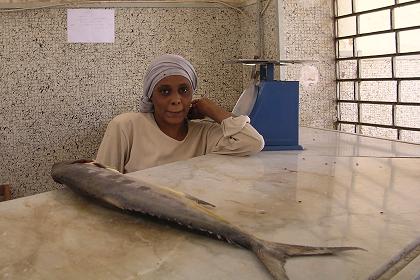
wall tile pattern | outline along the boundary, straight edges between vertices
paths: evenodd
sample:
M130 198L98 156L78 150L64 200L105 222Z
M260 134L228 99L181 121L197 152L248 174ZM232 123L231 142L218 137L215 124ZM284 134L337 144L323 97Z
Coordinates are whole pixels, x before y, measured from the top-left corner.
M334 128L334 124L337 114L335 103L336 96L335 73L334 50L333 13L332 1L328 0L281 0L279 9L282 9L283 18L281 19L284 29L283 33L284 37L280 39L280 47L285 55L282 59L294 59L315 60L315 62L309 64L318 68L319 74L319 82L311 86L300 86L300 125L327 128ZM282 67L287 80L299 80L301 65Z
M12 184L14 197L26 196L59 187L49 177L51 165L57 161L80 158L94 158L107 124L115 116L126 111L135 111L142 88L142 79L146 67L153 58L164 53L177 53L189 58L196 67L199 77L199 88L196 95L207 95L228 109L232 108L242 89L242 67L235 65L224 65L220 62L240 55L240 24L238 11L226 8L179 8L161 9L146 8L132 9L116 9L116 40L114 44L70 44L66 42L66 9L49 9L0 14L0 81L0 133L1 149L0 182Z
M116 42L112 44L66 44L66 10L58 8L0 14L0 82L0 154L2 162L0 166L0 183L12 183L14 198L59 188L50 178L50 168L54 162L70 159L94 157L108 122L115 116L124 112L137 110L137 104L142 88L142 79L146 67L154 57L164 53L178 53L190 59L195 66L199 76L199 88L196 96L205 95L215 100L228 110L232 109L248 78L248 69L240 65L227 65L221 63L228 59L253 57L256 52L256 4L244 7L246 17L231 8L116 8ZM329 1L324 1L308 7L305 2L283 1L284 24L286 37L283 41L286 48L286 59L317 59L316 66L321 70L320 82L311 88L301 88L301 124L331 128L335 115L334 53ZM277 2L272 0L263 18L264 40L264 58L278 59ZM298 79L300 66L286 68L287 79Z

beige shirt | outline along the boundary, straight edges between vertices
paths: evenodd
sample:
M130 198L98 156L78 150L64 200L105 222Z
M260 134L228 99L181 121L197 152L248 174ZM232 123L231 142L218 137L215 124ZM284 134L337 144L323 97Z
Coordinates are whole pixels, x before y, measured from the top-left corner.
M249 123L250 119L246 116L231 117L223 120L221 125L217 123L208 121L188 121L188 134L181 142L168 136L161 131L154 119L153 113L131 113L122 114L114 118L109 124L97 154L96 161L105 165L116 169L123 173L128 173L160 165L190 158L210 153L227 154L242 156L253 154L261 151L264 146L264 139Z

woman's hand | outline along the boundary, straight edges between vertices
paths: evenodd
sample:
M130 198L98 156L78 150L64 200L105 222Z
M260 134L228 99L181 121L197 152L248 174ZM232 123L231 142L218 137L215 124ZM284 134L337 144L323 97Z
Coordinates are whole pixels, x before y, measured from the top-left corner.
M233 115L229 112L228 112L214 102L206 98L202 98L200 99L196 99L191 102L191 106L190 111L188 115L189 119L201 119L207 117L208 117L219 123L220 123L225 119Z

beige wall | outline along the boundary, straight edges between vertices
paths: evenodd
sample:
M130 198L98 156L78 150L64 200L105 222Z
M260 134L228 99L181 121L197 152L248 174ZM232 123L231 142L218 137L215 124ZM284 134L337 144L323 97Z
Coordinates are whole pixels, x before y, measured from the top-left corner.
M146 67L153 58L164 53L177 53L189 58L196 67L199 77L198 94L206 94L228 108L232 107L241 89L241 68L237 66L224 66L220 63L237 55L240 41L238 13L231 9L116 9L116 42L112 44L66 44L66 9L50 9L0 14L0 45L2 49L1 65L5 66L1 73L2 86L0 90L2 125L2 147L3 159L1 180L12 183L14 197L27 195L57 188L49 176L50 166L57 161L76 158L93 158L108 122L119 113L136 110L142 87L142 79Z
M118 8L115 13L116 23L116 41L112 44L70 44L66 42L66 9L55 8L4 13L0 13L0 62L2 66L0 73L1 86L0 91L0 133L1 149L0 182L12 184L14 198L54 189L58 187L49 176L51 166L54 162L70 159L94 157L107 124L118 113L137 110L138 101L142 88L142 79L146 67L153 58L164 53L178 53L190 59L195 66L199 76L198 95L205 94L219 103L227 109L232 109L242 89L242 66L221 64L225 60L242 57L245 39L250 35L242 33L244 25L249 25L249 32L253 31L252 18L244 16L232 8Z
M0 183L10 183L13 188L13 197L20 197L54 189L58 187L50 178L49 174L52 163L62 160L81 158L93 158L109 120L120 113L137 110L138 99L142 89L142 78L148 63L155 57L163 53L178 53L190 59L196 67L199 77L198 95L206 94L230 111L233 107L247 80L248 69L238 65L225 65L221 63L227 59L251 57L256 53L256 4L243 6L246 16L229 7L207 8L116 8L116 40L114 44L66 44L66 10L61 8L32 10L0 14L0 79L1 83L0 92ZM279 6L282 16L280 38L282 59L318 59L316 65L321 72L320 83L310 88L300 88L301 124L331 128L336 115L334 103L335 94L331 8L330 1L316 0L309 1L312 6L308 6L306 1L280 0ZM273 0L264 15L263 21L265 58L279 59L277 15L277 1ZM285 71L286 79L299 79L299 67L289 67Z
M315 60L311 65L317 67L319 71L319 82L312 86L304 86L300 85L300 125L309 126L325 128L334 128L334 124L337 114L336 109L335 60L334 43L333 20L333 1L329 0L279 0L280 28L280 51L282 59L292 59ZM286 67L283 71L287 80L299 80L301 67L300 65Z

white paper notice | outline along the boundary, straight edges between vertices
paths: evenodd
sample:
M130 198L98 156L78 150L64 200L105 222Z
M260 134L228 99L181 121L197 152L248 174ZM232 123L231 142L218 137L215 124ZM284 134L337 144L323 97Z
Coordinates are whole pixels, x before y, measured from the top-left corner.
M67 28L68 42L73 43L113 43L115 39L115 32L114 9L67 9Z

